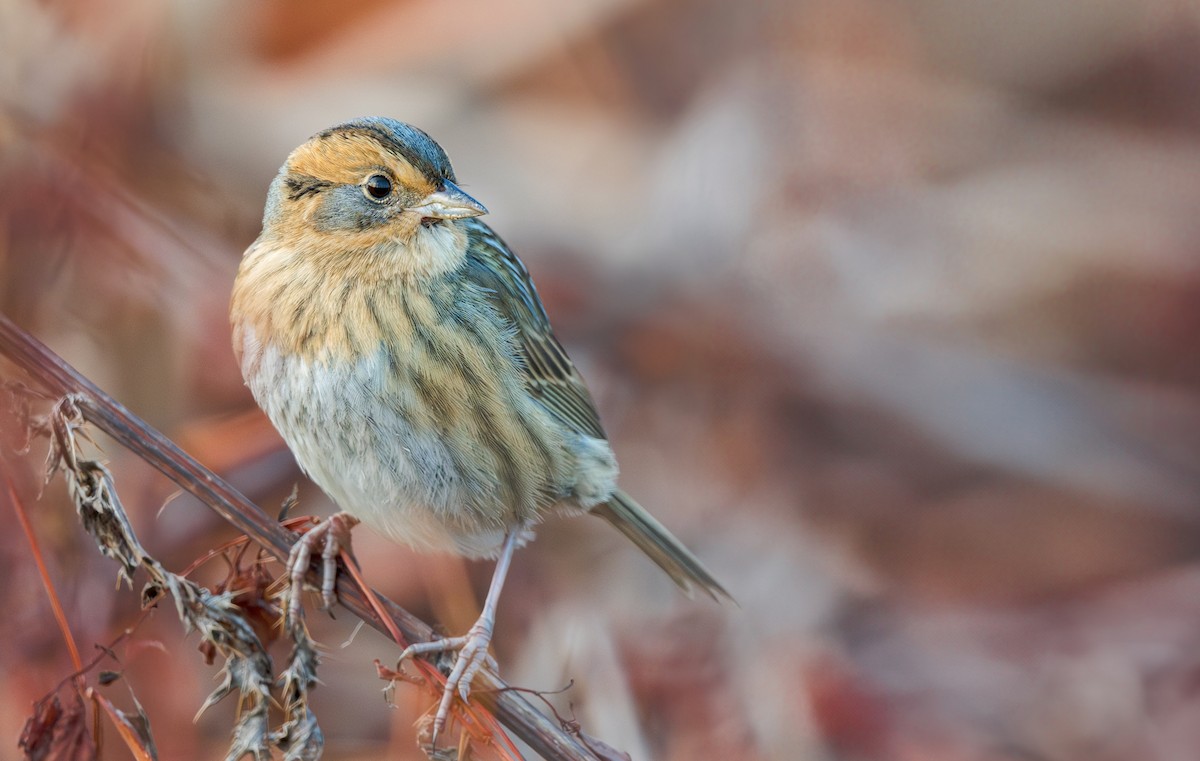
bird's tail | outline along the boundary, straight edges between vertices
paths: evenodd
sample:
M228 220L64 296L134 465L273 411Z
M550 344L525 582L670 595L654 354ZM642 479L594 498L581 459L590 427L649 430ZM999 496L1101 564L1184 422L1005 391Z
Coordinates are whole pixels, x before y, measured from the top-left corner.
M694 588L698 587L715 599L722 597L733 599L690 551L659 522L623 491L616 490L610 500L591 509L592 513L602 517L628 538L671 577L690 596Z

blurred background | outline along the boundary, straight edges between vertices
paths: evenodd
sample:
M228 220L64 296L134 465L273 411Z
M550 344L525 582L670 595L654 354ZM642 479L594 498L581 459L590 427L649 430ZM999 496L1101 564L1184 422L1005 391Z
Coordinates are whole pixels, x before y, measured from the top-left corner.
M738 606L686 600L655 567L598 520L553 520L517 558L500 608L496 650L505 678L527 688L568 691L551 699L590 733L640 759L1100 760L1193 758L1200 736L1200 6L1190 1L976 0L507 0L318 2L0 0L0 308L271 512L298 482L301 512L329 514L328 501L304 479L243 386L228 343L227 300L241 252L256 236L267 185L289 151L316 131L358 115L388 115L422 126L448 150L461 181L532 270L560 337L589 380L623 466L622 484L688 543L738 599ZM315 700L331 759L418 758L412 726L431 701L408 686L387 706L370 661L396 657L383 638L340 617L311 617L328 654ZM117 649L126 677L105 694L129 707L127 683L147 707L162 759L223 758L234 706L225 704L192 721L215 676L165 607ZM0 531L0 758L11 758L29 706L71 670L21 532ZM80 646L109 642L136 618L137 594L114 589L115 568L80 531L58 482L39 500L41 444L15 464ZM354 545L372 583L406 607L459 633L475 619L492 565L416 554L358 530ZM103 451L145 546L176 571L233 534L216 517L111 443Z

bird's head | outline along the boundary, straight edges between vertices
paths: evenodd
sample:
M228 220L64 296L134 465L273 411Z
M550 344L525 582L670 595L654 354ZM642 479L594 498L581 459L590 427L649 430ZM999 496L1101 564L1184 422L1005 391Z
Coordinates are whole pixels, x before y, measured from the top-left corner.
M348 251L373 250L397 244L422 248L451 244L465 236L454 221L488 213L484 206L455 185L455 174L443 149L422 130L388 118L362 118L320 132L290 154L271 187L263 220L264 234L297 246Z

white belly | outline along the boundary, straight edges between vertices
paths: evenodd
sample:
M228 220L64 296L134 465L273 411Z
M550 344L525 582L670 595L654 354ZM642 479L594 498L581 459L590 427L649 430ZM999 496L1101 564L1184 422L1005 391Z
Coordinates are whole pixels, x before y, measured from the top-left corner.
M286 357L272 347L260 347L248 335L242 363L258 362L254 373L243 371L253 395L280 432L303 470L344 510L389 537L420 549L447 550L473 557L494 556L502 543L506 527L501 516L481 524L476 513L463 510L471 496L447 449L436 433L415 431L399 413L400 405L388 404L382 382L386 372L386 359L382 351L337 371L294 355Z

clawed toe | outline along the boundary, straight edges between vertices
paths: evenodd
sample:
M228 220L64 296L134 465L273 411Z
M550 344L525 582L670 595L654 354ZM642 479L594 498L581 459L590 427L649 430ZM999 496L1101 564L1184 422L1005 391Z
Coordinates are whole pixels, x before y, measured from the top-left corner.
M341 512L332 516L304 534L293 546L288 558L287 569L290 581L288 616L291 621L297 621L301 614L301 599L305 580L312 556L319 551L322 561L322 574L321 593L323 609L329 610L336 602L335 586L337 571L337 558L340 551L349 548L352 528L359 523L358 519L347 513Z
M457 689L463 701L467 701L474 676L486 665L496 671L496 663L493 657L489 654L490 632L487 633L475 633L468 635L469 640L459 653L456 663L455 672L462 666L462 672L458 681Z
M495 670L497 664L488 652L492 634L492 622L482 619L471 628L467 635L411 645L400 655L400 661L419 655L457 650L458 654L453 668L448 676L434 721L432 743L436 742L448 719L451 705L456 692L465 704L468 700L473 679L484 666Z

